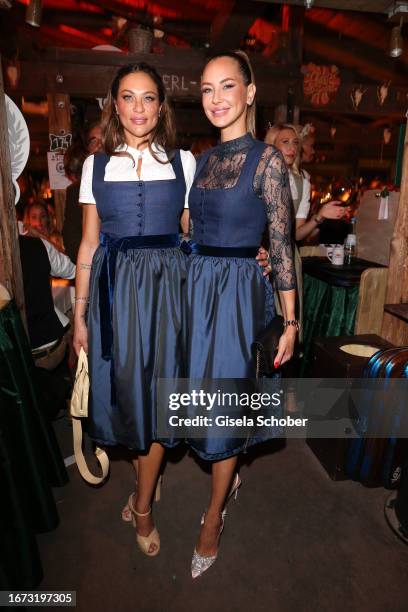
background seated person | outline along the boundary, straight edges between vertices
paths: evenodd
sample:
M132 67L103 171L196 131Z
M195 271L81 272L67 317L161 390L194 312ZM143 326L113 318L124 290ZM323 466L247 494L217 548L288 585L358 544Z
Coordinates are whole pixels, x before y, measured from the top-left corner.
M50 242L59 250L64 252L62 238L60 233L56 231L55 224L55 217L44 200L36 199L34 201L28 204L25 208L23 220L25 232L28 235L42 238Z
M32 352L36 366L51 370L57 367L64 358L67 345L67 332L69 325L69 319L61 313L58 315L54 307L50 280L50 276L71 279L75 278L75 266L67 256L60 252L48 241L32 237L19 235L19 240L28 328Z

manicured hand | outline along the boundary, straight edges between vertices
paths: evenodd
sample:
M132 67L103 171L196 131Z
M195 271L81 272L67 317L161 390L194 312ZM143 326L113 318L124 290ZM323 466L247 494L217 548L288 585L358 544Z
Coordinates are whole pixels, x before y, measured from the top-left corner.
M327 219L331 219L338 220L344 217L346 212L346 208L342 206L340 202L336 201L331 201L324 205L318 213L320 217Z
M270 260L269 253L262 247L260 247L258 251L258 256L257 254L256 259L261 267L264 268L263 273L264 276L268 276L271 273L272 269L270 265Z
M88 333L86 325L84 320L80 319L75 321L74 333L73 340L73 346L76 353L78 357L82 346L84 349L85 353L88 353Z
M283 334L281 335L278 346L278 351L274 361L274 367L277 368L285 363L290 360L293 355L296 338L297 329L292 326L288 326Z

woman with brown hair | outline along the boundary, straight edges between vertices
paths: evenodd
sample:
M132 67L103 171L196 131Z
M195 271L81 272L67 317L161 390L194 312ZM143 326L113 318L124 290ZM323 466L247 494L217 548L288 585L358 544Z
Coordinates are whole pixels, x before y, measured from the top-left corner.
M183 294L187 276L186 257L179 247L179 223L194 174L195 162L192 153L175 149L174 118L166 97L163 82L153 67L142 63L121 66L113 80L102 116L104 151L88 156L83 167L79 200L83 205L83 235L78 254L74 346L77 352L83 347L89 356L91 389L90 418L90 435L100 445L122 445L132 450L138 458L138 481L136 489L128 500L139 547L151 557L159 552L160 540L151 517L151 501L161 465L165 446L173 446L172 439L159 443L156 430L157 378L175 378L185 376L185 300Z

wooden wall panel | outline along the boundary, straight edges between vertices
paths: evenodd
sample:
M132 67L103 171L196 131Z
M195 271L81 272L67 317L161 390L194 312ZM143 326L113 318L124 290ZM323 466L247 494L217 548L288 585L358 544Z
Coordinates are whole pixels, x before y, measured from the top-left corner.
M15 197L11 174L11 167L8 138L8 134L1 61L0 56L0 282L4 285L15 300L25 323L24 304L24 295L18 239L17 221L15 210Z

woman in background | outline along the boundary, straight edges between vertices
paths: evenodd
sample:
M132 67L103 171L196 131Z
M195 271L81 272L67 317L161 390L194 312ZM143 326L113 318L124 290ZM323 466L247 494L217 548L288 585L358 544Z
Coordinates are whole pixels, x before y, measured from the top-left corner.
M289 178L296 222L295 233L296 241L300 241L304 239L326 219L341 219L345 213L345 209L333 201L327 203L322 206L318 213L314 215L309 219L311 185L309 176L299 169L299 161L302 149L302 140L299 135L297 127L291 124L276 124L269 128L265 138L265 143L273 145L282 152L285 162L289 170Z
M60 233L56 231L56 224L54 211L52 209L44 200L36 198L25 207L23 221L25 233L34 237L42 238L52 243L59 251L64 252L62 237Z
M292 214L295 219L295 242L300 242L312 233L326 219L340 219L344 216L345 210L335 202L330 202L324 205L317 214L312 215L309 219L311 183L309 178L299 170L299 163L302 143L296 126L289 124L276 124L269 128L265 138L265 142L276 147L282 154L289 172L289 180L293 206ZM295 261L297 285L298 292L297 315L300 322L300 332L299 339L302 340L303 304L302 262L298 248L295 244ZM282 308L276 300L278 310Z

